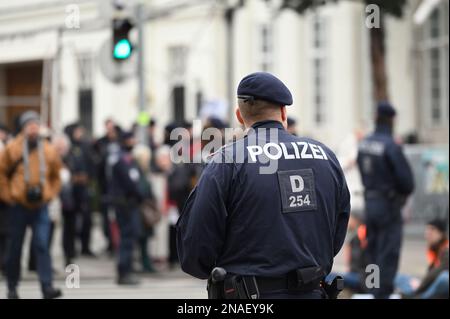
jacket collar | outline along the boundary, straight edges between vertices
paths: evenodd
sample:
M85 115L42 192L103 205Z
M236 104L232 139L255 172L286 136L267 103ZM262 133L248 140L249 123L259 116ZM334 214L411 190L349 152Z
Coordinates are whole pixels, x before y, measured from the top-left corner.
M263 128L276 128L285 130L284 129L283 125L281 122L273 120L264 120L266 121L262 121L254 123L254 124L250 127L254 129Z

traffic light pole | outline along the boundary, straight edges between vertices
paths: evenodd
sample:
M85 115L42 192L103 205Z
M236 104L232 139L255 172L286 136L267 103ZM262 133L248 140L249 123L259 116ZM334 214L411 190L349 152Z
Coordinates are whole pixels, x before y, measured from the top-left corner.
M145 39L144 34L145 19L144 14L144 7L141 3L136 6L136 12L138 31L137 65L138 85L139 116L138 125L138 139L139 143L143 144L147 144L147 129L145 124L141 122L141 118L146 111L145 81L144 44Z

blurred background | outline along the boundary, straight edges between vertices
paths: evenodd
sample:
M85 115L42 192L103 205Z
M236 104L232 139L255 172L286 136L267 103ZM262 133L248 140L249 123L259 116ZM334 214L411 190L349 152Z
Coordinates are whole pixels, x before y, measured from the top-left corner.
M285 82L293 93L294 105L288 108L288 114L295 123L295 133L320 140L336 152L349 178L356 207L362 206L362 188L358 177L354 177L357 142L372 130L376 101L389 100L397 110L395 137L404 147L415 174L416 190L403 211L406 224L401 271L420 277L426 268L426 245L423 238L424 223L435 216L448 220L449 62L449 2L441 0L352 1L278 0L136 0L122 1L100 0L0 0L0 126L11 135L17 133L19 116L29 109L38 112L50 135L60 134L75 123L83 128L86 142L93 147L93 167L97 168L103 154L95 147L113 124L125 130L134 129L141 142L149 145L155 162L158 150L165 142L165 130L179 126L190 128L193 120L199 119L220 128L237 126L234 116L236 87L243 76L256 71L272 72ZM140 289L126 295L108 279L114 277L114 265L104 251L112 240L105 230L96 177L89 184L92 217L92 237L90 245L96 258L80 259L82 278L94 278L90 285L101 290L73 290L66 294L70 297L205 297L204 283L184 276L179 269L170 267L170 228L175 217L164 196L170 181L162 154L158 163L153 163L149 175L162 212L162 220L155 226L148 250L158 272L148 277ZM62 249L60 242L61 223L55 217L56 233L52 250L56 272L64 279ZM35 274L25 274L28 297L35 297ZM338 256L336 270L345 269L345 257Z

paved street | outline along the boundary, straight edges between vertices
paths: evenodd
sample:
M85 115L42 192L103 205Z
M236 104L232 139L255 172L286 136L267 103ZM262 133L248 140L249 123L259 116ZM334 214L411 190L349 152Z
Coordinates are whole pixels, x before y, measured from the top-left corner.
M191 277L183 273L180 269L174 270L169 270L159 265L160 273L149 275L142 275L142 283L137 287L126 287L115 285L115 268L114 259L100 253L104 244L100 231L95 231L93 241L95 249L100 255L97 259L81 258L77 260L80 270L80 288L67 288L65 281L67 274L62 267L63 263L60 249L57 244L61 235L57 231L53 249L56 286L63 288L64 298L77 299L81 298L90 299L115 298L146 299L150 298L173 299L186 299L206 298L205 282ZM418 276L422 275L426 268L425 247L424 243L419 236L407 235L404 242L401 264L401 272ZM23 278L19 291L22 298L41 298L36 274L24 271ZM343 253L336 258L334 270L339 271L345 270ZM0 281L0 298L4 298L7 293L3 277ZM26 249L24 249L23 263L24 267L28 258ZM163 231L164 224L158 231ZM160 246L159 251L164 251Z

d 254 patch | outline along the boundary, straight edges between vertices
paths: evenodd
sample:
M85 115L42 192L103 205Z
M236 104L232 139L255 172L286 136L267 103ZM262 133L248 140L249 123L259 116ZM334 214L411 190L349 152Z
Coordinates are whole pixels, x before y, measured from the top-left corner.
M303 211L311 211L317 209L317 204L314 175L312 169L301 169L297 170L281 171L277 172L280 189L280 192L283 209L283 213Z

